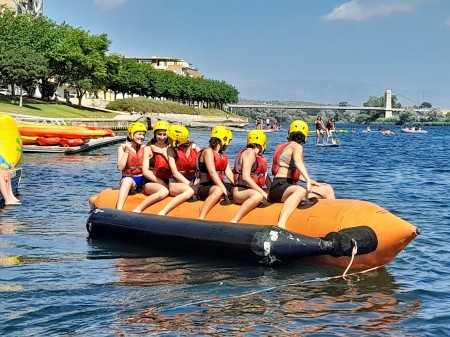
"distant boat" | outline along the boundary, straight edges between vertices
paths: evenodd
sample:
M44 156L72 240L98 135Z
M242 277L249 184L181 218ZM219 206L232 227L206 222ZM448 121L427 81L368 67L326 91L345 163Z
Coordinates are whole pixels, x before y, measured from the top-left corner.
M402 127L401 132L406 133L418 133L423 134L427 133L427 131L420 128L406 127L407 128L403 128Z

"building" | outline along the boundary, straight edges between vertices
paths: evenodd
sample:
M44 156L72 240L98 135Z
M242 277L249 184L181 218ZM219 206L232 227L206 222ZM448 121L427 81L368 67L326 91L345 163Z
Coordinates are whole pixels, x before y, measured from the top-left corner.
M156 69L164 70L168 70L173 72L179 75L187 76L197 78L203 78L203 74L199 72L197 68L193 68L190 63L182 59L170 57L161 57L154 56L147 58L129 58L141 63L149 64Z
M6 5L7 8L9 8L14 11L18 14L33 14L37 16L39 16L43 14L43 0L0 0L0 5Z

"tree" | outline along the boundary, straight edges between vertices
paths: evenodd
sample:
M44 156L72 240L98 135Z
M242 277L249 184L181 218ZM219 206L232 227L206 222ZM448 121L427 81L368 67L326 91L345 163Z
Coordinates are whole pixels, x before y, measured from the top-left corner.
M423 102L420 106L419 108L431 108L432 106L432 104L428 102Z
M409 107L403 111L402 110L399 114L399 119L402 125L403 124L407 124L415 122L418 118L418 114L417 113L413 107Z
M19 105L22 106L22 88L35 88L39 80L48 69L48 62L41 54L26 46L24 47L20 47L7 50L0 56L0 67L2 75L9 83L15 84L20 86L20 96Z
M57 49L61 56L55 63L58 74L57 80L60 85L67 85L75 89L77 93L78 105L81 106L81 100L86 91L93 92L104 88L107 81L107 70L106 53L110 43L106 34L94 35L90 35L85 31L81 29L68 26L64 26L62 32L63 38L57 46Z

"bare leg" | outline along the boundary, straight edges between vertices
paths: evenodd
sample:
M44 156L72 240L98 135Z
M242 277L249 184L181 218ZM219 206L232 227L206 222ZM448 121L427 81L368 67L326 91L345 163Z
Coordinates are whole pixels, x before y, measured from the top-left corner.
M236 203L241 204L241 206L238 211L230 222L235 223L239 222L244 216L259 205L263 199L263 196L258 191L251 189L240 191L235 187L233 190L233 198Z
M283 206L281 210L278 222L278 226L285 229L286 222L302 200L306 197L306 191L303 187L294 185L286 189L284 193L282 198Z
M125 177L121 180L120 184L118 197L116 205L116 209L121 210L122 210L124 204L129 193L132 188L136 186L136 184L134 181L131 177Z
M171 195L175 197L157 214L160 215L165 215L173 209L187 200L191 198L194 194L194 190L189 186L183 183L172 183L172 181L169 185L170 196Z
M203 204L200 212L199 219L204 220L209 211L218 203L223 194L223 193L222 189L218 186L212 186L210 190L209 195Z
M134 212L138 213L142 213L143 210L156 202L161 200L165 198L169 195L169 190L164 186L158 183L147 183L144 187L145 192L150 195L140 203L133 211Z

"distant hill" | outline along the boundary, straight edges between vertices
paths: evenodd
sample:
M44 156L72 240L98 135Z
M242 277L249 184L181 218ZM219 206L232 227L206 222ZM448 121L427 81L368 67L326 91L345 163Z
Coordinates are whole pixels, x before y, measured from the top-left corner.
M257 84L259 86L250 86L238 87L240 100L246 99L250 100L273 101L280 101L313 102L316 104L328 104L332 105L347 101L350 105L359 106L368 100L370 96L382 97L385 93L386 89L391 89L393 94L397 96L397 101L404 106L420 105L424 101L429 102L434 106L444 108L450 107L450 92L444 88L440 91L423 89L399 88L390 87L388 83L383 85L363 83L344 83L337 81L315 80L278 80L270 82Z
M383 96L387 88L359 83L348 85L335 81L294 80L288 81L279 80L263 84L257 87L240 87L239 90L240 101L247 100L278 101L284 101L307 102L317 104L337 104L345 101L352 105L361 105L368 100L369 96Z

